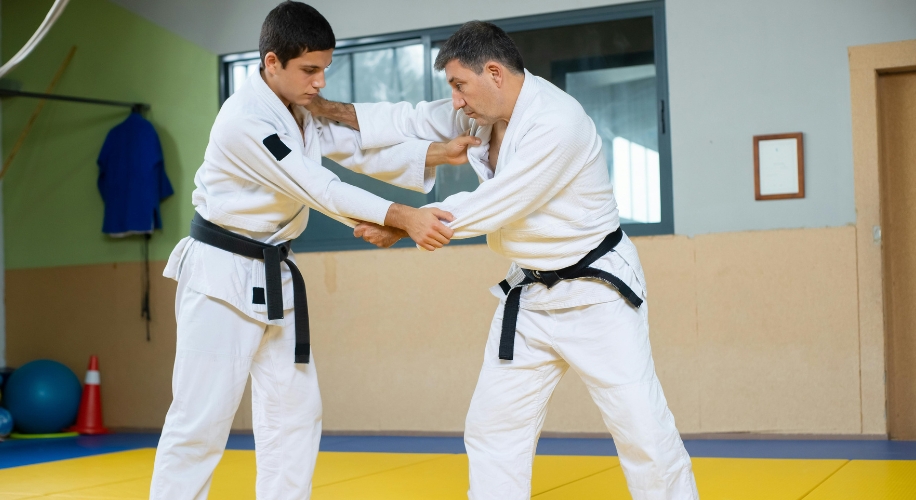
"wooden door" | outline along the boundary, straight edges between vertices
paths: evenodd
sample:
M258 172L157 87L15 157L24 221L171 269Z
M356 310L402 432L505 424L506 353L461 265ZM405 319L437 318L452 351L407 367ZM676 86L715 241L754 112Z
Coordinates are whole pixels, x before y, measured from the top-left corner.
M881 201L884 274L888 408L888 432L891 439L916 439L916 71L878 75L879 158L881 181Z

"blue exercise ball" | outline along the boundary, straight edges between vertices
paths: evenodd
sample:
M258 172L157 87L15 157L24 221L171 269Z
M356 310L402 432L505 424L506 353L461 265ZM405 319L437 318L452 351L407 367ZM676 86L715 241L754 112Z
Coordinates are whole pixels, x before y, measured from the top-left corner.
M7 436L12 433L13 427L13 420L11 415L5 408L0 408L0 438L3 438Z
M12 373L7 382L4 397L5 406L12 416L17 431L26 434L37 434L58 433L75 422L79 408L81 395L81 384L76 375L63 364L49 360L35 360L24 365Z

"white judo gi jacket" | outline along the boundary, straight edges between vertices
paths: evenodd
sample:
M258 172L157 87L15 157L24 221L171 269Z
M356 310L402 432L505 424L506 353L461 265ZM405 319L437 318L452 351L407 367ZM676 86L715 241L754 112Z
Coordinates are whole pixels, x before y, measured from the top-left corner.
M388 148L375 149L362 146L358 131L313 116L301 106L294 106L293 115L256 72L223 105L212 128L203 163L196 174L192 201L196 210L207 220L239 234L270 244L277 244L296 238L305 230L311 208L352 227L362 220L383 225L391 202L342 181L319 162L324 155L347 168L404 188L427 192L433 187L436 169L424 167L429 141L411 141ZM266 304L253 304L253 287L265 287L264 263L258 260L230 253L186 237L173 250L163 276L178 280L179 274L190 273L186 281L188 287L200 293L226 302L253 319L269 324L280 324L281 320L268 321ZM285 311L293 308L292 277L286 266L281 266Z
M468 132L482 140L482 144L468 149L469 162L479 176L481 184L475 191L458 193L435 205L457 217L450 225L456 239L486 235L489 248L513 261L506 279L513 287L524 278L520 268L544 271L557 270L576 263L619 226L619 216L601 140L592 121L575 99L542 78L533 75L526 70L524 82L509 122L494 169L489 162L489 140L492 127L479 125L460 110L455 110L450 99L420 103L415 107L408 103L355 104L363 148L377 148L415 139L446 141ZM582 306L622 299L618 292L605 283L592 280L559 281L550 290L543 283L530 284L522 295L522 309L545 310ZM644 275L634 244L625 236L615 249L591 265L616 275L645 300L646 292ZM503 299L506 295L497 285L490 289L495 296Z

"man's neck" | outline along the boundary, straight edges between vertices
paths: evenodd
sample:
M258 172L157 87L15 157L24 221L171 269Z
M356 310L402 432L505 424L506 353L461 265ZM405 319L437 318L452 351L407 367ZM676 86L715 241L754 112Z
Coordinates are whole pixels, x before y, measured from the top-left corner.
M499 119L508 123L512 116L526 77L524 73L517 75L510 73L508 77L505 81L506 85L506 93L508 97L505 107Z
M265 70L260 70L260 77L265 83L273 92L283 104L287 109L291 111L291 103L280 94L276 85L270 76L266 74Z

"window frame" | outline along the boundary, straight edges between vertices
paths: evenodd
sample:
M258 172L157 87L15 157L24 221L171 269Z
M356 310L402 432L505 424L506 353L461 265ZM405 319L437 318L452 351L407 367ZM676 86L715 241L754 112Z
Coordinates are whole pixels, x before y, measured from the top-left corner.
M664 0L649 1L502 19L491 21L509 33L513 32L646 17L653 19L654 55L656 72L659 149L659 175L661 210L661 223L622 223L623 230L630 236L664 235L674 233L673 191L668 88L665 11ZM461 24L339 40L334 52L341 55L421 43L424 51L424 100L432 101L433 85L431 52L433 44L444 41L459 28ZM346 241L340 240L293 242L293 251L302 252L361 250L377 248L353 237ZM259 54L256 50L219 56L219 105L229 96L231 64L241 60L257 59ZM485 236L463 240L454 240L451 244L485 244ZM397 243L393 248L414 246L412 242L406 239ZM435 202L435 190L426 196L429 203Z

